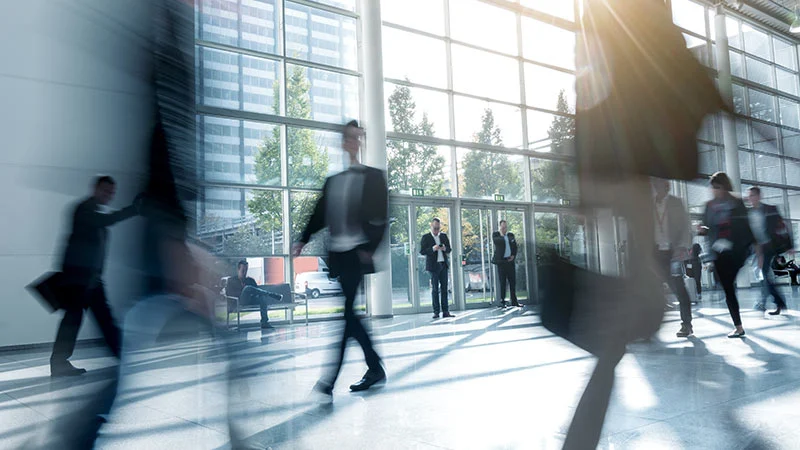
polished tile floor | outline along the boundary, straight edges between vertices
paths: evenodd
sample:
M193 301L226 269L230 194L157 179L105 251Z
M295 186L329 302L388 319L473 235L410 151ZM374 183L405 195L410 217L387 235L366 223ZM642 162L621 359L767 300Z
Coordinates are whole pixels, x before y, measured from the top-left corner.
M241 332L233 351L236 382L228 384L224 375L225 359L210 339L202 338L154 349L138 360L136 372L122 385L115 407L101 431L98 447L113 449L229 449L228 412L240 433L258 448L285 449L558 449L593 364L593 358L542 329L534 311L486 309L463 312L456 318L433 321L426 314L371 321L370 326L390 376L385 388L352 395L347 389L365 370L360 349L352 342L331 406L319 406L308 396L312 386L332 356L343 323L328 322L280 327L262 336L261 331ZM725 338L732 325L719 296L710 293L695 309L695 338L677 339L678 312L668 312L659 335L650 342L633 343L617 370L618 377L600 448L617 449L727 449L800 448L800 332L794 314L771 318L750 309L757 291L748 289L741 294L747 339L733 340ZM77 379L50 380L46 351L0 352L0 448L15 448L45 439L53 420L76 408L102 384L104 369L115 363L100 347L79 347L73 361L91 372ZM800 294L783 287L796 311Z

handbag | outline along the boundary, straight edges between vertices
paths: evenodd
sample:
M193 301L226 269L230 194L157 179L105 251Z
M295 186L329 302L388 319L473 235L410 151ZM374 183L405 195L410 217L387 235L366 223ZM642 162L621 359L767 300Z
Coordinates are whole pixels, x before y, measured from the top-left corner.
M64 277L62 272L48 272L43 275L25 287L39 299L43 306L51 312L55 312L63 307L63 295Z

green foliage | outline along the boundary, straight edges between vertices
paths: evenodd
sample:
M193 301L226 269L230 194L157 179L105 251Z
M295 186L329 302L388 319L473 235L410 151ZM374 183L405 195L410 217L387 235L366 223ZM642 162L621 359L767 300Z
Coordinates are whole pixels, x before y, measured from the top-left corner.
M507 199L516 199L522 197L522 181L523 177L519 165L514 163L508 155L480 150L469 150L462 160L461 192L463 196L473 198L485 198L497 193L505 195ZM473 140L477 143L498 146L503 146L500 128L495 123L493 111L487 107L482 117L482 129L474 135Z

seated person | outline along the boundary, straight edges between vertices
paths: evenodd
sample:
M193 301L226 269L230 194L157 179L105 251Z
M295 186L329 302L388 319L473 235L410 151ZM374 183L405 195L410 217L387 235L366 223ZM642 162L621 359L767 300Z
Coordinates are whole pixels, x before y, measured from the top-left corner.
M261 325L262 329L273 328L269 322L267 306L270 298L280 301L282 296L258 288L254 279L247 276L248 263L245 259L238 262L237 271L237 277L232 277L228 279L225 289L225 295L233 297L239 298L240 305L251 305L256 304L260 305Z
M791 279L791 286L798 286L797 275L800 270L794 262L794 260L787 262L784 256L781 255L774 259L772 266L773 270L780 271L786 271L789 275Z

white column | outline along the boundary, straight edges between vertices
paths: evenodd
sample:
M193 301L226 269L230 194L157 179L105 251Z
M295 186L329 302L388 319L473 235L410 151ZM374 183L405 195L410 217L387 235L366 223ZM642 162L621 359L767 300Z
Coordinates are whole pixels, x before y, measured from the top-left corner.
M363 89L364 110L363 125L366 131L366 145L363 157L364 164L387 171L386 134L385 125L381 29L380 0L361 0L360 5L362 32L360 46L362 51L364 91ZM387 229L387 235L375 255L375 262L379 272L366 277L366 294L371 317L392 317L391 261L389 247L389 237Z
M596 216L597 232L597 250L599 253L600 274L612 276L619 276L619 262L618 245L616 236L615 221L613 213L610 209L597 210Z
M719 87L719 91L725 101L733 106L732 76L730 63L729 44L726 26L726 17L722 6L718 5L716 9L715 24L716 53ZM726 165L724 169L731 181L735 192L740 191L740 172L738 146L735 119L731 114L721 113L724 149Z

